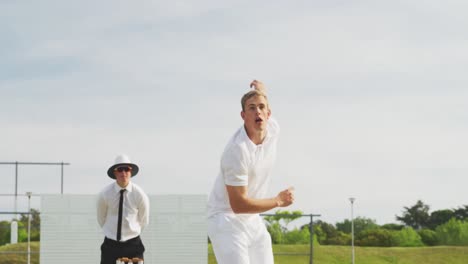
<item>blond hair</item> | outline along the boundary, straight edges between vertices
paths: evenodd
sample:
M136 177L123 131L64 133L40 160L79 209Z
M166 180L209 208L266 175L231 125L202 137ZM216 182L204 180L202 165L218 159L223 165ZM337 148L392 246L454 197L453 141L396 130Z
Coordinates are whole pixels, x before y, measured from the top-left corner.
M247 101L248 100L253 97L258 96L262 96L266 99L267 103L267 107L269 108L267 95L263 92L253 89L255 90L252 90L243 95L243 96L241 99L242 112L243 111L245 111L245 105Z

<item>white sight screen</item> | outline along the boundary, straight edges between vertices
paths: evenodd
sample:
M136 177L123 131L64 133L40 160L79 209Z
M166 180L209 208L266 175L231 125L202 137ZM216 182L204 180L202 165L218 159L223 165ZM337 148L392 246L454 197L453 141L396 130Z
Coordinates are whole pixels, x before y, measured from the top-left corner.
M206 195L150 195L150 224L143 230L142 239L146 249L145 254L145 264L170 264L195 263L193 264L207 263L206 200ZM55 264L66 264L100 263L100 246L103 241L104 237L96 219L96 195L41 195L41 230L40 263Z

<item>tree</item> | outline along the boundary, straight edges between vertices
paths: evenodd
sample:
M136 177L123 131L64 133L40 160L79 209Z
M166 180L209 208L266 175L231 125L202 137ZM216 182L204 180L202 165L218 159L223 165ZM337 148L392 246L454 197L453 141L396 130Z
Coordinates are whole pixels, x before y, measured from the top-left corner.
M5 244L10 243L11 237L11 222L7 221L1 221L0 224L0 245L4 245ZM18 221L18 242L26 242L28 237L27 230L27 225L20 221Z
M10 243L11 225L11 223L7 221L1 221L0 224L0 246L5 244Z
M292 243L303 243L299 241L293 241L294 239L303 240L306 235L309 240L309 231L305 232L305 231L296 229L292 231L288 231L287 226L290 222L300 217L303 213L300 211L294 211L292 212L279 210L275 212L275 215L265 216L264 218L267 223L267 229L272 239L273 244ZM289 232L293 232L292 234L288 236ZM283 222L284 226L280 224Z
M26 225L25 226L23 222L19 221L18 224L18 242L27 242L28 238L27 226Z
M388 230L392 230L399 231L403 229L404 227L404 225L401 225L393 223L387 223L389 224L385 224L380 227L380 228Z
M453 209L454 215L454 217L459 220L468 220L468 205L464 205L464 206L458 208L454 210Z
M33 241L40 241L40 213L39 211L35 209L31 209L31 231L30 240ZM25 230L25 231L27 235L28 221L28 214L21 214L18 225L18 227L22 226Z
M325 222L320 220L318 220L314 225L314 232L317 237L318 242L323 245L328 245L329 243L329 239L335 238L338 236L338 232L334 226L334 225Z
M438 240L435 231L428 229L423 229L418 232L418 233L420 236L423 243L428 246L433 246L438 245Z
M403 215L401 216L396 216L397 220L402 222L407 226L409 226L413 228L413 229L420 230L425 227L427 227L429 220L430 216L429 215L429 206L425 204L420 200L418 200L416 204L414 206L410 207L404 207Z
M394 233L399 232L399 231L390 230L382 229L370 229L362 232L357 235L356 238L355 244L359 246L390 247L395 246L396 244Z
M315 236L314 236L321 245L349 245L351 240L351 235L337 230L334 225L328 223L320 220L318 220L314 225L314 232ZM304 225L303 228L304 228L309 225Z
M376 229L380 226L377 225L375 220L369 218L359 217L358 217L353 220L354 226L354 230L355 234L359 234L363 231L372 229ZM344 233L350 234L351 232L351 221L347 219L346 219L342 222L338 222L336 223L336 227L338 231L342 231Z
M285 224L285 227L292 221L298 218L300 218L303 213L301 212L303 211L294 211L290 212L286 210L282 211L283 210L279 210L275 212L275 215L271 216L266 216L264 219L269 223L280 222L282 219Z
M446 210L441 210L435 211L430 214L429 220L427 226L430 229L435 230L436 227L445 223L455 216L453 211L448 209L444 209Z
M393 233L393 238L396 244L396 246L403 247L414 247L423 246L424 244L422 241L420 236L413 228L409 227L406 227L401 230Z
M327 244L330 245L350 245L351 243L351 235L340 231L338 231L337 235L333 237L328 238L327 240Z
M277 222L275 222L267 225L267 230L270 234L272 241L273 244L282 244L283 242L283 235L285 231L283 227Z
M310 233L308 228L303 228L299 229L295 228L294 230L289 231L285 233L284 238L284 243L287 244L308 244L310 241Z
M436 236L438 240L440 245L451 245L464 246L468 246L468 222L463 221L453 218L446 223L437 227L435 231L436 231Z

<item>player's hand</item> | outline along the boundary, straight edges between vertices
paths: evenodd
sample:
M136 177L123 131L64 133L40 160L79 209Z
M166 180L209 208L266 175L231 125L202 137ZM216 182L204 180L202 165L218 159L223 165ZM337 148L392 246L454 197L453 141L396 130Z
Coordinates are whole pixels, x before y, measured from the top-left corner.
M250 88L252 88L259 91L263 93L266 93L266 89L264 85L261 81L255 80L253 80L250 84Z
M294 187L291 187L279 193L276 198L277 202L277 205L280 207L286 207L290 205L294 202Z

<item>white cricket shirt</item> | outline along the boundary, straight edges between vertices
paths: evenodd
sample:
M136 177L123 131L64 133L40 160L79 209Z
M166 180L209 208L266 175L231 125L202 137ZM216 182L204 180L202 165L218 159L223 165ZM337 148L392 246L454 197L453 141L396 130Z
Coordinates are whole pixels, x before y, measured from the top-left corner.
M267 122L267 134L262 144L256 145L250 140L243 125L233 136L228 143L221 157L220 171L214 185L208 201L208 218L219 213L233 213L229 201L226 185L233 186L248 186L248 196L257 199L267 198L270 181L270 173L276 157L277 142L280 130L278 123L271 117Z

